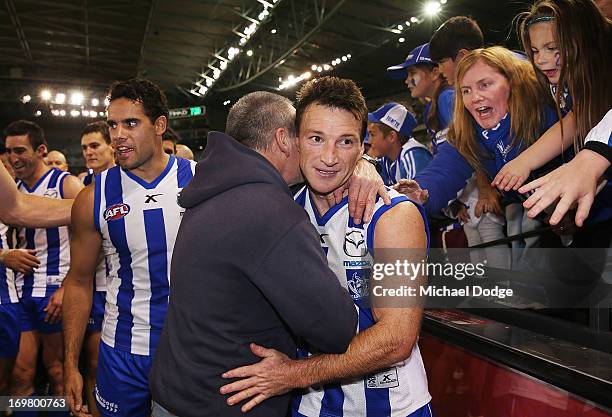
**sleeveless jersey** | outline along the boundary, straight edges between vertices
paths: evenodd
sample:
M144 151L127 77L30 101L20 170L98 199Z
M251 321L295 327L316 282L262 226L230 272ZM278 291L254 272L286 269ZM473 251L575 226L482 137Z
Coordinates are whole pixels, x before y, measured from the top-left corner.
M13 271L5 266L4 264L0 263L0 305L15 303L18 303L19 301L15 284L15 276ZM0 222L0 249L3 250L9 249L7 238L8 227Z
M32 274L25 275L21 273L16 273L16 284L19 296L45 297L50 295L60 286L70 267L70 251L69 230L66 226L43 229L21 228L18 235L19 248L37 250L35 255L41 263ZM31 189L22 181L18 181L17 185L19 190L23 193L57 199L63 199L63 182L70 173L54 168L46 172Z
M405 417L428 403L431 399L427 386L427 379L418 346L415 344L410 357L404 361L396 364L388 369L343 383L312 387L303 395L297 395L293 398L292 411L308 417L369 417L389 416L394 417ZM306 186L295 197L296 202L304 208L321 237L321 245L327 256L328 265L335 273L343 287L348 291L354 302L358 313L358 331L363 331L375 324L372 312L367 304L368 286L373 260L374 234L377 220L389 209L402 202L410 200L393 190L388 190L393 203L387 207L380 197L377 201L371 223L355 225L348 212L348 199L344 199L321 217L315 207ZM300 351L297 356L306 357L309 353ZM421 207L417 205L425 221L425 216Z
M397 183L401 179L413 179L417 173L424 169L431 160L433 158L427 147L418 142L414 138L410 138L402 147L397 160L393 161L385 157L382 158L382 167L383 165L382 175L385 185L390 186Z
M117 166L96 175L94 199L94 221L103 238L103 249L108 267L105 316L102 328L102 341L109 346L129 353L141 355L153 355L159 339L168 305L170 261L183 210L178 204L178 195L193 177L195 162L171 156L165 169L151 184Z

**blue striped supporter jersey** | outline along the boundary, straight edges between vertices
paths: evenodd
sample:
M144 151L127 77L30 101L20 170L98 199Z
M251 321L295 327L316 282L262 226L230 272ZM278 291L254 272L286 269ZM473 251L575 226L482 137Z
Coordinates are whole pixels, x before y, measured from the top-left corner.
M109 346L129 353L141 355L153 355L159 339L168 305L170 261L183 210L177 203L178 194L192 179L196 163L171 156L165 169L151 184L117 166L98 174L95 179L94 208L94 222L102 237L103 249L108 267L106 305L101 340Z
M0 305L16 303L19 301L15 284L15 276L13 271L5 266L4 264L0 263ZM0 222L0 249L3 250L9 249L7 238L8 227Z
M302 395L295 395L292 402L293 416L300 415L310 417L405 417L427 404L431 399L428 389L427 379L419 349L416 342L410 357L402 362L373 374L340 383L311 387ZM322 248L326 254L329 266L352 298L358 313L358 332L361 332L375 324L372 311L367 305L368 283L373 261L372 255L375 228L378 220L386 211L398 204L409 201L406 197L392 190L388 190L392 203L387 207L379 197L371 223L356 225L349 215L347 198L337 205L331 208L321 218L306 187L295 195L296 202L304 208L320 236ZM300 348L298 357L307 357L309 353ZM424 212L419 208L424 217Z
M418 172L422 171L433 158L427 147L418 142L414 138L410 138L402 147L397 160L393 161L385 157L382 158L382 164L383 168L382 173L383 180L386 185L390 186L397 183L401 179L412 179L416 176Z
M70 251L69 230L66 226L43 229L21 228L18 234L19 248L37 250L35 255L41 263L32 274L16 273L16 284L19 297L43 297L50 296L60 286L70 267ZM54 168L46 172L31 189L22 181L18 181L17 186L20 191L27 194L57 199L63 199L63 181L71 174Z

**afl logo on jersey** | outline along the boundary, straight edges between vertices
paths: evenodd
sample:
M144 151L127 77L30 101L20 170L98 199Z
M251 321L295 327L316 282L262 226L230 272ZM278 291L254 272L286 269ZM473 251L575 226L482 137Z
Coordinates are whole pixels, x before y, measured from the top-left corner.
M105 210L104 214L104 218L108 223L108 221L117 220L126 216L130 211L130 206L126 204L122 203L120 204L116 204L109 207Z

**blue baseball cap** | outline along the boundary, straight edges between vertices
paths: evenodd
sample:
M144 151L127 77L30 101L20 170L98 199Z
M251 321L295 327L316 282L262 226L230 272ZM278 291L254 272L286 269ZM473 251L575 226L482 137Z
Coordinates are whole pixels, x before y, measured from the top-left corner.
M385 124L394 130L408 137L411 137L413 129L417 126L417 122L414 116L402 105L394 102L391 102L384 105L372 113L368 113L368 122L379 123Z
M397 65L393 66L387 68L387 72L390 77L399 79L407 77L407 68L414 65L419 64L427 64L436 65L437 63L431 59L429 52L429 42L419 46L412 50L406 58L405 62Z

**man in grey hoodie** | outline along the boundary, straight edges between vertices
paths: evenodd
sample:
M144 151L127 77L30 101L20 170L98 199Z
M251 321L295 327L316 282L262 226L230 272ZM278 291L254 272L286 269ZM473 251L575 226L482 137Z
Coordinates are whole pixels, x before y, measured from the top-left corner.
M252 363L258 359L251 351L250 342L272 347L294 358L298 339L309 345L312 351L343 353L356 331L357 320L355 306L330 269L319 244L320 238L303 209L295 204L288 186L303 181L299 166L298 144L294 126L295 110L290 101L280 95L257 91L240 99L230 110L225 134L216 132L210 133L204 157L197 166L194 178L181 194L179 202L186 210L178 234L172 259L170 301L150 380L154 401L153 416L237 416L242 414L238 408L228 406L218 389L227 382L221 376L224 370ZM251 412L252 416L283 417L288 413L289 395L283 395L269 400Z

